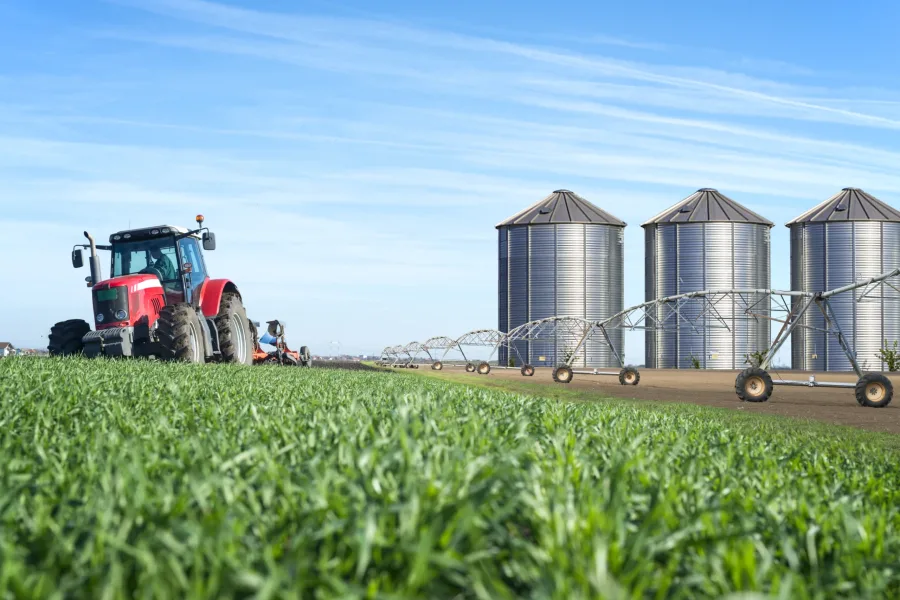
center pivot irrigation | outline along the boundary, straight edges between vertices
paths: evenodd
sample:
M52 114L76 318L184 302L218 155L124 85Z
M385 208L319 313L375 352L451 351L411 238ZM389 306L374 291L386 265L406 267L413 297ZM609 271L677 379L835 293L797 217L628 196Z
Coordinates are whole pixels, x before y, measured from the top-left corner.
M606 319L594 321L572 316L556 316L529 321L507 332L490 329L473 330L457 338L438 336L421 343L387 347L383 350L380 363L384 366L417 368L416 360L424 353L432 363L432 369L440 370L447 366L465 366L466 371L486 375L491 371L490 362L502 348L519 359L522 376L533 376L535 369L522 355L519 342L543 341L553 343L557 348L560 341L575 342L574 346L553 369L553 380L558 383L570 383L575 375L618 376L621 385L639 385L640 374L637 368L625 364L623 354L615 347L609 334L611 330L652 331L659 335L684 333L701 334L712 329L734 330L749 321L779 323L780 327L774 339L757 364L742 371L735 379L735 392L742 401L765 402L770 398L776 385L854 389L857 402L865 407L884 407L891 403L893 391L891 380L882 373L862 371L856 359L856 354L841 329L829 301L839 294L852 294L855 302L879 299L878 293L885 285L899 292L896 279L900 274L898 269L826 292L785 291L766 289L729 289L696 291L656 299L630 307ZM773 379L768 371L775 356L796 329L807 329L823 333L835 340L848 359L859 380L855 383L818 381L811 375L808 380ZM583 358L585 344L594 340L607 345L619 366L619 370L573 370L577 358ZM489 358L476 364L467 357L463 348L471 346L491 347ZM808 324L811 320L802 318L810 311L819 311L826 326L820 327ZM447 362L446 357L452 351L460 352L463 362ZM443 350L441 358L435 361L433 351Z

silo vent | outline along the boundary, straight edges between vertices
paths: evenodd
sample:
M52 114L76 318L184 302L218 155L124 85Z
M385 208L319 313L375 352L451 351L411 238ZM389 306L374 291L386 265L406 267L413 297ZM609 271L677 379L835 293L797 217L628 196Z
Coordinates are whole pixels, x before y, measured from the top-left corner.
M539 212L541 214L548 214L552 211L547 207L546 206L542 208L541 208Z
M842 211L846 210L846 208L844 206L839 204L839 205L836 206L834 210L839 212Z
M697 191L699 192L716 192L719 191L714 188L702 188Z

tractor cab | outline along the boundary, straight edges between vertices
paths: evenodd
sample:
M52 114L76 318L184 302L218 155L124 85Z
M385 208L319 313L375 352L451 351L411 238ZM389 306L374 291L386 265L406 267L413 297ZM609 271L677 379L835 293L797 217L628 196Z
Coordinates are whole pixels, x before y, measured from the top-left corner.
M202 238L195 232L176 226L164 225L120 232L110 235L111 265L111 278L133 275L154 275L162 286L167 305L185 302L196 306L199 301L200 287L209 278L201 248L201 240L205 249L214 249L214 240Z

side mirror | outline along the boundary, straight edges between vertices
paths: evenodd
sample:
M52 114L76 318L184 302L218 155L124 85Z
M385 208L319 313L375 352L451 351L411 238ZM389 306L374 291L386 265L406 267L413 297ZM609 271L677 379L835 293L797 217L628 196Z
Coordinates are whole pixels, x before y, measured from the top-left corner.
M202 238L202 242L204 250L211 251L215 250L216 245L215 238L215 234L211 232L204 232Z
M72 252L72 264L74 268L79 268L83 267L83 257L81 249L74 249Z

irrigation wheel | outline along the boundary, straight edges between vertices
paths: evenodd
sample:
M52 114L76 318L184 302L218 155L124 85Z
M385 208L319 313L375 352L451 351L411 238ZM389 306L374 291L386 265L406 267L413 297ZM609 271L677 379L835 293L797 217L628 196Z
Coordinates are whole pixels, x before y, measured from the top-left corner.
M435 361L432 365L432 369L438 371L442 370L443 366L441 361Z
M624 367L619 374L619 381L621 385L637 385L640 380L640 375L637 369L632 367Z
M570 383L573 377L573 372L571 368L565 365L554 368L552 374L553 380L559 383Z
M466 372L475 372L476 369L474 364L470 362L468 363L467 363L465 368Z
M737 395L742 401L755 402L763 402L767 401L773 392L774 386L770 375L763 369L756 367L751 367L741 372L737 377L735 383L735 390Z
M879 373L866 373L857 383L855 389L855 396L859 404L866 407L881 408L885 407L891 402L893 390L891 380L887 377Z
M491 369L491 368L488 362L482 361L478 366L477 370L478 374L485 375L489 373Z
M526 365L523 365L520 371L523 376L529 376L529 377L534 375L535 370L533 366L528 364L524 364Z

